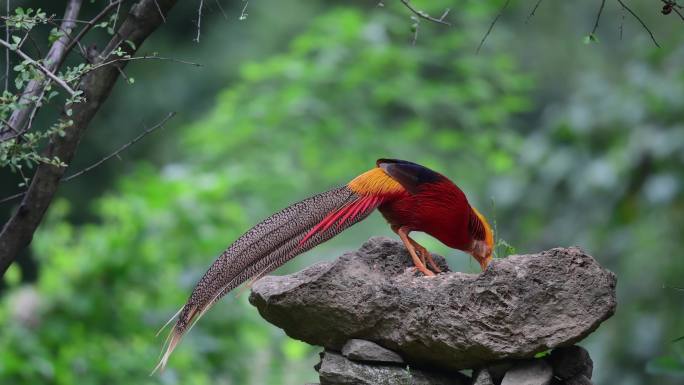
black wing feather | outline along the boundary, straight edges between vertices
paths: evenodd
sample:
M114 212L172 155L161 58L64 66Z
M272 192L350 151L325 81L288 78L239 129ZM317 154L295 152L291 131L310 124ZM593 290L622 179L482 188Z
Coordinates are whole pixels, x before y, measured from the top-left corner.
M412 162L395 159L378 159L376 163L378 167L382 168L384 171L404 187L408 192L412 194L416 193L422 184L430 183L434 183L444 179L444 176L424 166Z

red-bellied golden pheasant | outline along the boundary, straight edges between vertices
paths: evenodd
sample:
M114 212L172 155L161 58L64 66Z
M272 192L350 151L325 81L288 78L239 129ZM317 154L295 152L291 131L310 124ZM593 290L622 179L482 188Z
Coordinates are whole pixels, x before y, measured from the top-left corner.
M342 231L367 217L377 207L408 249L416 269L429 277L439 270L428 251L409 236L411 231L420 231L431 235L450 247L468 252L478 261L484 271L491 260L494 236L486 219L470 205L464 193L452 182L444 176L423 166L407 161L388 159L379 159L376 167L360 175L344 186L319 194L292 205L260 222L235 241L212 265L197 284L187 302L177 313L178 318L167 342L166 350L157 368L163 368L172 352L186 331L220 298L247 280L255 280L274 270L296 256L328 240Z

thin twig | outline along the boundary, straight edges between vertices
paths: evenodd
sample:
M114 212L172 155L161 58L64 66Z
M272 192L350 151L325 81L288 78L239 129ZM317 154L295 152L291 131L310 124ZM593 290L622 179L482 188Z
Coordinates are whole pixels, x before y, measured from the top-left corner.
M25 195L25 192L20 192L6 197L1 199L0 200L0 204L6 203L22 197Z
M64 33L64 37L65 35L69 41L70 46L73 42L78 47L82 57L86 58L87 60L87 53L80 41L70 37L68 33L68 31L64 31L59 24L51 20L48 20L47 23L54 26L56 28Z
M74 179L92 170L108 160L114 157L118 157L119 154L145 137L151 133L159 128L163 127L167 121L174 117L176 114L175 112L171 112L157 124L146 129L141 133L130 141L120 147L115 151L106 156L98 161L83 169L73 174L62 179L62 182L66 182Z
M88 32L103 18L115 7L121 4L124 0L117 0L117 1L110 3L99 13L89 21L85 22L85 25L81 30L67 46L65 50L69 52L77 42L81 41L84 35Z
M484 44L494 27L494 26L503 13L505 9L506 9L510 2L510 0L506 0L496 16L491 23L487 31L483 37L481 41L476 50L476 54L480 54L479 53Z
M626 9L642 26L649 34L651 38L655 45L659 48L661 48L656 39L653 33L641 18L630 8L621 0L617 0L619 4Z
M42 52L40 48L34 39L29 35L28 34L28 39L31 43L34 49L36 50L37 56L41 57L43 56Z
M592 37L596 35L595 34L599 25L599 23L606 1L607 0L602 0L602 1L597 14L596 17L594 26L592 30L591 35Z
M51 79L66 91L73 97L76 96L76 93L67 83L41 64L33 59L17 48L18 49L13 48L11 44L0 38L0 45L2 45L13 51L23 59L28 62L32 65L37 68L44 74Z
M425 12L417 9L411 4L409 0L401 0L402 3L413 13L417 16L423 19L428 20L432 22L445 25L450 26L451 24L443 19L448 13L448 10L442 18L438 19L431 16Z
M195 39L193 40L197 43L199 43L200 39L201 29L201 24L202 14L203 4L204 0L200 0L200 3L198 9L197 29L197 34Z
M110 60L93 66L85 72L90 72L109 65L119 62L124 62L142 60L155 60L170 61L194 66L199 67L203 67L203 65L199 63L192 62L179 59L164 57L153 55L146 55L142 56L132 57L127 58L123 57L115 59Z
M228 17L225 11L220 2L220 0L215 0L215 2L217 6L222 14L225 20L228 20Z
M61 182L67 182L76 178L86 173L91 171L105 162L114 157L118 157L119 154L145 137L154 131L162 127L172 118L177 114L175 112L171 112L158 123L151 127L147 128L141 133L130 141L123 145L113 152L103 158L81 170L67 177L62 178ZM22 197L26 192L21 192L10 196L0 199L0 204L15 200Z
M537 2L526 19L525 24L528 24L529 20L534 16L538 8L543 0L538 0Z
M622 42L623 36L624 25L625 15L625 10L624 6L621 6L621 19L619 27L619 40L621 40Z
M10 59L9 48L6 48L5 53L6 64L5 71L5 79L4 90L7 91L9 90L9 81ZM5 40L9 42L9 24L5 21ZM10 0L6 0L6 17L9 18L10 8Z
M420 20L421 19L415 16L411 16L411 17L414 21L414 22L412 26L413 30L412 44L414 47L417 41L419 30Z
M154 2L158 11L160 16L161 16L163 22L166 23L166 18L163 13L159 4L157 1L158 0L154 0Z
M1 118L0 117L0 122L7 126L10 129L15 132L17 136L21 134L19 130L18 130L14 127L7 121Z
M118 21L120 11L121 3L119 0L116 5L116 9L113 23L112 24L112 30L115 31L116 31L116 25Z
M247 8L249 4L249 0L242 0L245 1L245 4L241 12L241 14L239 18L239 20L244 20L246 19L248 15L246 12Z

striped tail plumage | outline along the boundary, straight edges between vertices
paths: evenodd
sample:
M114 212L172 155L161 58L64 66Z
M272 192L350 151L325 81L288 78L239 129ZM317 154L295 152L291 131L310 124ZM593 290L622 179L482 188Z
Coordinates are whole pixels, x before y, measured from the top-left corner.
M344 186L316 195L294 204L267 218L252 228L239 238L225 251L216 260L197 284L187 302L167 324L179 316L165 343L166 348L154 372L165 367L171 354L183 336L216 301L244 282L250 279L255 280L279 267L296 256L328 240L366 217L383 202L382 196L361 194L348 186Z

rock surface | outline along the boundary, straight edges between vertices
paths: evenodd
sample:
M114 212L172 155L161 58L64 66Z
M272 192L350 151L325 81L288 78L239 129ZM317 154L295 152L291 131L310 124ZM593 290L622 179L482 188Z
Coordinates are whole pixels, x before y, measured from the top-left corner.
M501 385L548 385L551 383L553 376L553 372L551 367L545 360L539 359L522 362L515 366L504 375Z
M370 362L389 363L401 364L405 362L398 354L381 346L369 341L358 339L351 339L342 347L342 355L354 361Z
M494 385L494 382L491 375L487 369L482 369L484 370L479 370L474 373L472 381L472 385Z
M583 348L579 346L572 346L555 349L548 358L549 363L553 366L554 375L561 379L566 380L581 376L591 379L593 370L593 362L590 357L588 352Z
M331 262L317 264L292 275L264 277L253 285L250 301L265 319L282 328L291 337L338 352L351 337L371 340L400 354L404 360L413 366L435 367L452 370L482 367L493 361L514 358L528 358L541 351L560 346L569 346L587 336L615 311L615 276L578 248L559 248L528 255L516 255L493 261L482 274L446 273L431 277L421 276L406 268L412 265L408 254L401 243L387 238L372 238L357 251L348 253Z
M446 385L469 385L469 378L459 373L447 375L426 372L402 366L377 364L373 365L354 362L337 353L326 351L323 355L319 368L320 385Z

